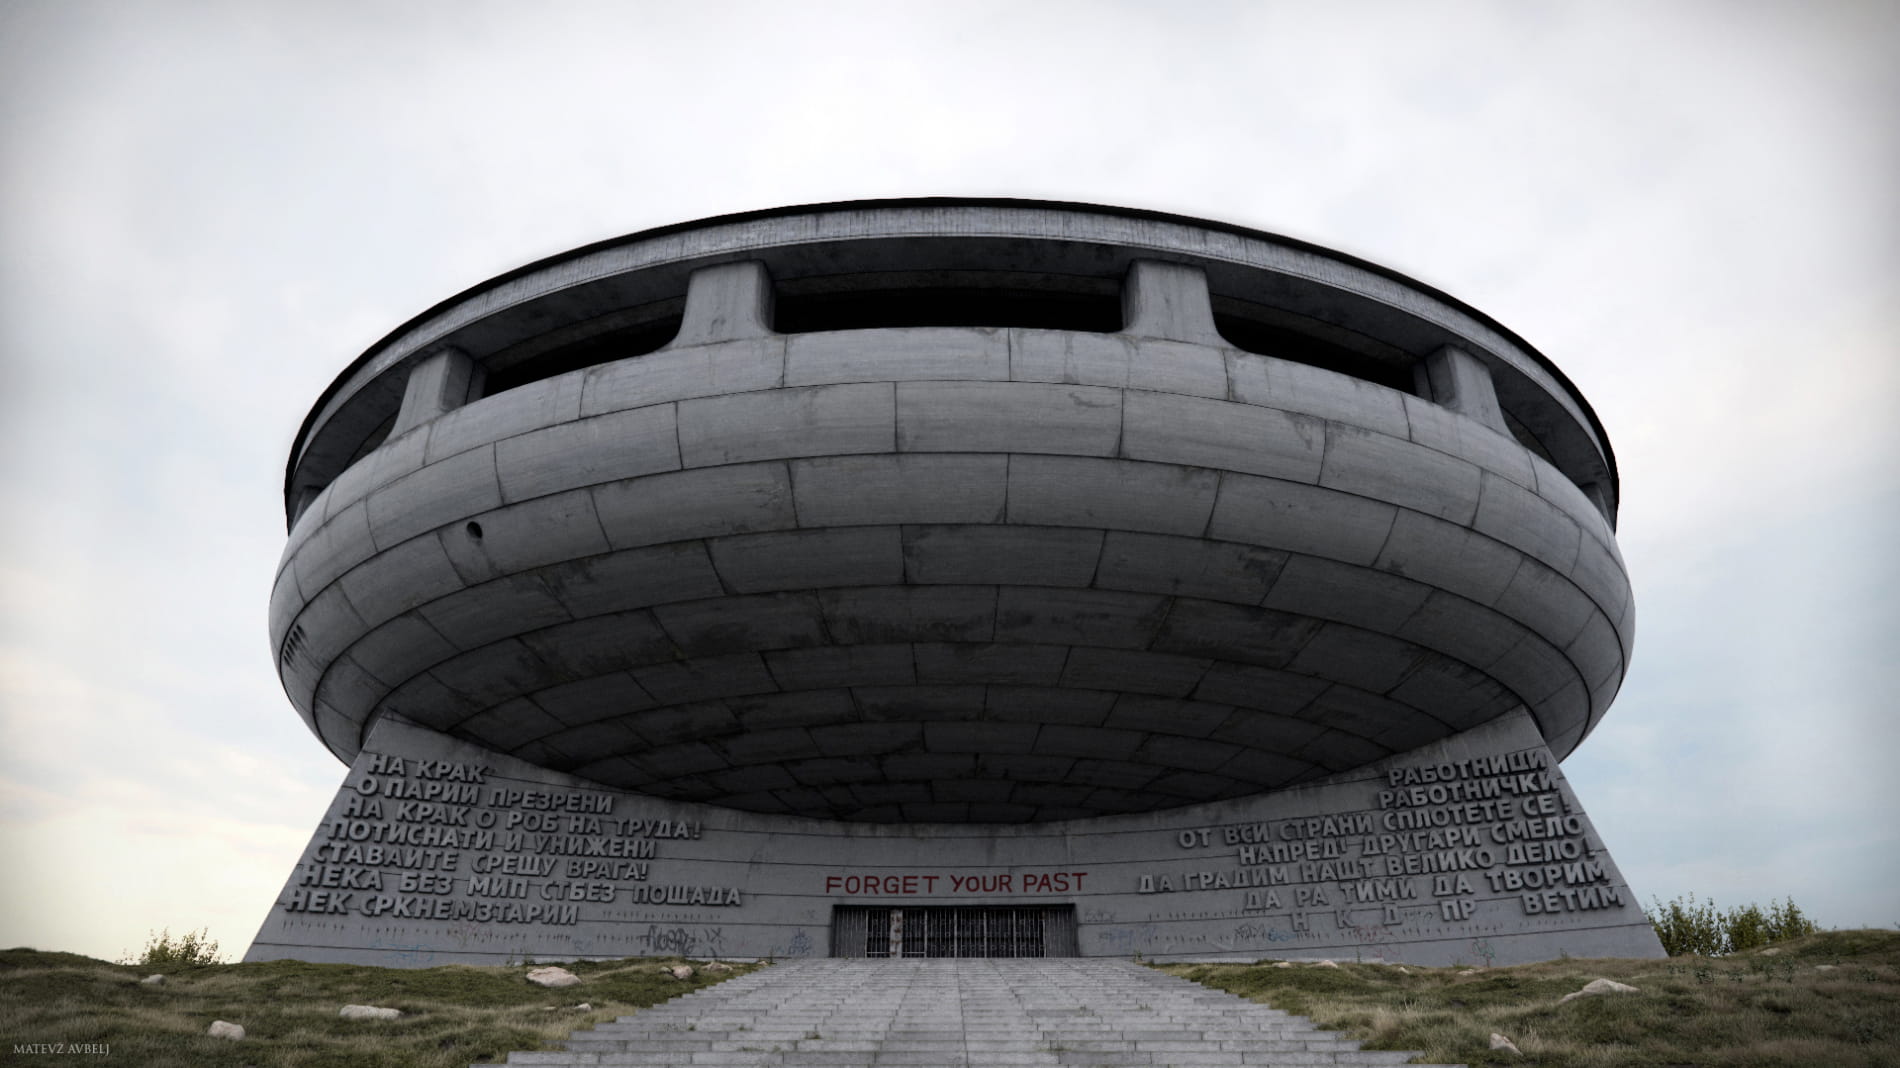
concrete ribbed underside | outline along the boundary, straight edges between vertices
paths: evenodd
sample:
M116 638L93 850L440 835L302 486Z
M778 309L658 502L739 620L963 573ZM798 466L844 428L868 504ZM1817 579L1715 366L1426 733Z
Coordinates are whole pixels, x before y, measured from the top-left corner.
M675 348L546 380L469 404L384 443L337 478L297 522L273 598L272 627L289 695L333 751L347 758L385 710L515 756L620 788L747 809L864 820L1018 821L1137 811L1261 792L1411 749L1525 706L1561 756L1607 707L1624 672L1632 622L1628 584L1607 523L1573 483L1511 439L1433 403L1344 376L1231 349L1120 335L948 328L850 331Z

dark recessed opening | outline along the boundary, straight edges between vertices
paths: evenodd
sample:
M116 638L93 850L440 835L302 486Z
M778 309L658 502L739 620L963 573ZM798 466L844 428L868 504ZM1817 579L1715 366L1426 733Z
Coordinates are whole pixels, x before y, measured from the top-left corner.
M1416 393L1411 367L1404 367L1283 327L1217 312L1214 317L1217 330L1233 347L1249 352L1313 366L1388 387L1409 394Z
M474 521L471 521L466 524L465 529L468 535L475 540L481 540L483 536L483 529L479 523Z
M483 387L482 397L486 397L569 372L650 353L663 347L677 336L681 322L681 316L673 315L608 332L557 348L488 374Z
M914 288L778 294L773 325L781 333L912 327L967 327L1022 328L1112 333L1122 327L1119 295L1081 292L1028 290L980 286L928 286Z

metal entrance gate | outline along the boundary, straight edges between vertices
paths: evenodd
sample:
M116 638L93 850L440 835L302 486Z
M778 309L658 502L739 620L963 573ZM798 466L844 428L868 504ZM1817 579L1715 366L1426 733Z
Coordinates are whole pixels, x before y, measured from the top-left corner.
M831 955L835 957L1071 957L1077 955L1074 907L1065 905L1016 907L938 906L891 908L836 905L833 914Z

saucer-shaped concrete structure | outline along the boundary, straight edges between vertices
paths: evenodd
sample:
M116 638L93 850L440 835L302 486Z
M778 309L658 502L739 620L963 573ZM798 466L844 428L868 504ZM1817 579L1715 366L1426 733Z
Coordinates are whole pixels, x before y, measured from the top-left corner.
M405 324L353 363L322 396L298 433L285 484L290 537L271 599L270 631L289 698L330 751L359 765L383 723L623 796L830 825L1061 826L1231 802L1327 783L1502 723L1555 760L1572 751L1605 712L1625 673L1633 634L1630 586L1613 537L1618 490L1611 447L1585 400L1551 361L1485 314L1396 272L1297 241L1200 220L1084 205L1003 200L850 202L722 217L608 241L530 265L455 296Z

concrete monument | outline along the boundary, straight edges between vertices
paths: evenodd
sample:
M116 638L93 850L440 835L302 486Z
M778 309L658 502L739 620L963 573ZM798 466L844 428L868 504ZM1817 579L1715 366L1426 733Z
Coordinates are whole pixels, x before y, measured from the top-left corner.
M1398 273L1301 242L1201 220L1085 205L1003 200L904 200L831 204L715 218L593 245L517 270L436 305L364 353L320 398L295 440L285 491L291 534L271 599L270 629L285 690L309 727L351 770L247 956L412 965L672 953L730 957L1135 954L1160 959L1342 956L1435 964L1661 954L1654 934L1558 768L1606 711L1625 673L1634 627L1629 583L1613 535L1618 483L1610 444L1585 400L1550 360L1482 313Z

